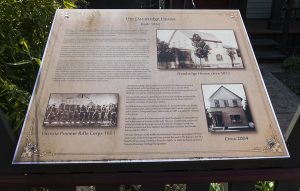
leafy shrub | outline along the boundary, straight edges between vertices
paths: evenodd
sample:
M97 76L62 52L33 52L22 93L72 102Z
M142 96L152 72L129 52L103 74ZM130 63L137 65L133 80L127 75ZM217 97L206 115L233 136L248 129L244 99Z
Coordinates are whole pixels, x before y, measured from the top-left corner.
M11 125L15 130L19 130L22 124L30 97L41 61L42 56L49 32L55 11L59 8L76 8L76 4L84 4L86 0L75 0L71 1L63 0L1 0L0 3L0 109L4 111Z
M282 65L285 70L292 72L298 71L299 73L300 69L300 56L291 56L289 57L283 61L283 65Z
M210 186L209 191L224 191L224 184L222 183L210 183Z
M258 181L255 186L255 191L273 191L274 189L274 182L272 181Z

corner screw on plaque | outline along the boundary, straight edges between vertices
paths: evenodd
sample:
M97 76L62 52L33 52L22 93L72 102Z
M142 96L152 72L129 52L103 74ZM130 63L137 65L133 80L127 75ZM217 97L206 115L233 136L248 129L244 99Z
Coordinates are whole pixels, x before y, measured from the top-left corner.
M236 13L231 13L230 17L231 19L236 18L238 17L238 13L234 12Z

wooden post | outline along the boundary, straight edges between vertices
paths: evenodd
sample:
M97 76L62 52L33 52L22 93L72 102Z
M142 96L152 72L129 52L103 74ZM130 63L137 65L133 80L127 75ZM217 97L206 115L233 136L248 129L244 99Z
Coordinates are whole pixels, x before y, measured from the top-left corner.
M232 182L228 183L228 190L231 191L253 191L255 187L255 183L257 182L251 181L240 181L236 182Z
M144 184L146 185L142 185L140 189L140 191L164 191L165 189L165 185L163 184L155 184L149 185L151 184Z
M118 185L99 185L93 188L95 188L95 191L123 191L121 190L120 190L120 186ZM93 191L92 189L89 191Z
M269 20L268 27L270 29L280 29L282 25L282 11L283 7L282 3L283 4L282 0L272 0L272 4L271 15L270 22Z
M203 183L199 183L187 184L186 187L186 191L209 191L209 189L210 183L205 183L205 182Z
M288 43L289 32L290 30L290 25L292 18L292 14L294 2L294 0L287 0L286 3L286 10L283 24L282 31L282 47L283 51L285 51L287 47Z

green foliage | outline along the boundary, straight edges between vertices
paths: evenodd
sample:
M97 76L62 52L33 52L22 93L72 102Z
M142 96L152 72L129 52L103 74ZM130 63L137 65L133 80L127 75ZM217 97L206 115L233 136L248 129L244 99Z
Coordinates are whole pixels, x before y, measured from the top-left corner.
M121 185L120 187L120 191L139 191L141 187L141 185Z
M300 71L300 56L294 56L296 55L292 56L291 56L284 60L283 63L282 67L286 70L292 72Z
M222 183L211 183L210 186L209 191L224 191L224 184Z
M165 191L185 191L186 189L186 184L166 184L165 187Z
M30 94L28 92L21 89L17 86L11 82L0 79L0 98L1 102L0 103L0 107L6 115L10 119L11 125L11 126L15 128L14 130L15 130L20 127L21 127L29 101Z
M44 187L34 187L30 188L30 191L49 191L49 189Z
M84 4L85 0L75 0L71 1L63 0L1 0L0 3L0 83L0 109L4 111L10 122L13 128L19 130L23 121L26 109L35 81L36 77L41 61L42 56L49 32L55 11L59 8L76 8L76 4L79 3Z
M282 66L285 70L285 72L273 72L274 75L289 88L297 95L300 96L300 80L299 82L300 76L300 55L292 55L283 61Z
M274 189L274 182L272 181L258 181L255 186L255 191L273 191Z

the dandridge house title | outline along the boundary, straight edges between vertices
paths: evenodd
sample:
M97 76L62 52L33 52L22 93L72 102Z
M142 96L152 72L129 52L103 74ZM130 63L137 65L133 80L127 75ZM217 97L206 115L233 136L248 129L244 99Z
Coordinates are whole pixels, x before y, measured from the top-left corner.
M173 17L126 17L126 21L174 21L177 20Z

